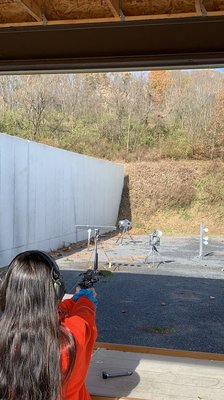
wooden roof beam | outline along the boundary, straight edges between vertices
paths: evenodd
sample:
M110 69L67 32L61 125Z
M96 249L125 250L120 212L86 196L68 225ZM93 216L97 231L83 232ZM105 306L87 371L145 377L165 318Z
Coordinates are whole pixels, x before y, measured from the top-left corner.
M109 17L107 18L102 18L82 19L78 19L56 20L49 20L44 23L44 20L31 22L16 22L0 23L0 33L2 28L17 27L33 26L40 26L46 24L49 26L66 25L88 24L93 23L112 23L116 21L120 21L122 19L119 17ZM161 20L176 19L185 18L198 17L198 15L195 11L194 13L187 13L169 14L149 15L131 16L125 17L125 21L134 21L157 20ZM224 10L219 12L209 12L208 15L215 16L224 16Z
M170 0L169 3L170 14L174 13L173 12L174 5L173 4L173 0Z
M207 16L207 11L204 5L204 4L203 0L195 0L195 7L197 15L202 16Z
M39 6L36 2L35 0L16 0L16 2L21 4L24 9L30 15L38 22L40 22L43 20L42 15L42 14L41 10Z
M130 21L157 20L177 19L181 18L185 18L198 17L198 14L195 12L185 12L187 13L182 13L164 14L153 14L149 15L131 16L127 16L125 19L125 21Z
M117 17L124 21L125 17L122 10L122 1L120 0L106 0L107 3L110 9L113 14L113 16L117 18Z

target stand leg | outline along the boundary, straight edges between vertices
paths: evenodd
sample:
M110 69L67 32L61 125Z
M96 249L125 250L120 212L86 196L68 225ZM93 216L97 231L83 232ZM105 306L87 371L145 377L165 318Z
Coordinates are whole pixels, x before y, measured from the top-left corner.
M149 264L151 263L149 259L149 258L152 253L152 264L154 268L155 261L155 257L156 255L159 259L159 262L157 267L158 269L158 267L161 263L164 264L165 264L165 262L163 258L158 251L156 247L156 246L153 245L150 250L149 254L147 256L144 261L144 263L148 263Z

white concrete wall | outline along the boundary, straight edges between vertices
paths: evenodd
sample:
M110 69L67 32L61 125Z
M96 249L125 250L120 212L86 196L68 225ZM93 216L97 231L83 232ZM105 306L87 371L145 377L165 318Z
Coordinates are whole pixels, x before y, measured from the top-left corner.
M0 266L7 265L12 258L19 252L28 249L50 250L59 248L69 243L75 242L87 237L87 232L79 230L74 225L116 225L122 191L124 174L122 165L70 152L0 133Z

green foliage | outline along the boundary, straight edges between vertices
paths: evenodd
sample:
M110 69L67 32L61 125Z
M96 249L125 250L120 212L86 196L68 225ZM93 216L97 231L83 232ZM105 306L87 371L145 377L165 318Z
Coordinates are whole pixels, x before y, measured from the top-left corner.
M164 158L170 158L174 160L192 158L209 159L221 157L223 136L222 123L222 107L217 108L217 99L222 98L224 89L224 74L219 72L199 71L186 72L178 71L156 71L149 73L119 73L13 76L0 76L0 131L63 148L69 150L107 159L128 161L143 160L156 160Z
M166 138L164 138L161 144L161 156L165 158L171 158L176 160L181 159L186 159L189 157L191 149L190 146L188 139L184 134L183 132L177 129L177 130L172 131Z
M189 207L188 208L180 207L178 207L177 205L176 210L181 217L186 221L188 221L191 217L191 211ZM193 202L193 199L192 200Z
M0 113L0 131L3 132L11 134L12 133L16 132L16 115L13 111L9 110L7 110L5 111Z
M210 173L201 179L199 185L198 183L197 191L197 195L198 199L201 203L208 204L219 204L223 202L224 198L224 182L223 173L221 172L219 173Z

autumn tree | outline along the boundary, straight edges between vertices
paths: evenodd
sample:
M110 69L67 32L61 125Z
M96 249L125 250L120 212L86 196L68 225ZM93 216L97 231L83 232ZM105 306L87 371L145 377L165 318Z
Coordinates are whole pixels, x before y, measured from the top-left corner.
M112 159L123 159L130 160L154 157L190 158L213 158L222 156L223 136L223 114L224 72L216 70L170 71L94 73L48 75L0 76L0 127L1 131L82 153Z

